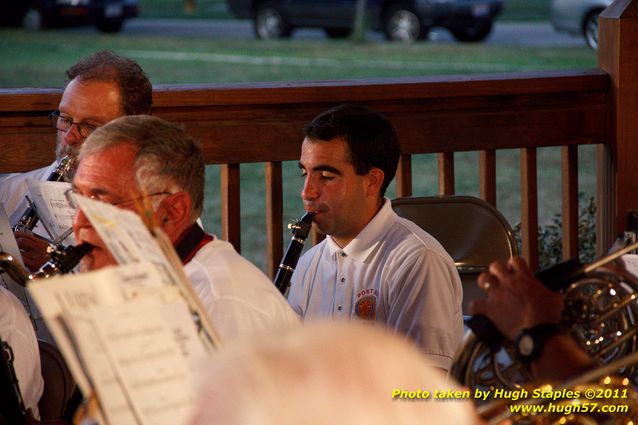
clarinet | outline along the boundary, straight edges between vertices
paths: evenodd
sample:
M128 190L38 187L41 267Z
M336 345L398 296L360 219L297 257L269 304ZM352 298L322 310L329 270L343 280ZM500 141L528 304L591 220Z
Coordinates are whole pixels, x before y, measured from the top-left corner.
M279 291L284 295L289 285L291 278L300 256L306 239L310 231L315 212L307 212L299 221L288 226L292 232L292 237L277 271L274 282Z
M93 245L87 243L83 243L75 246L57 247L49 247L47 253L49 254L50 260L46 263L35 273L30 273L15 261L17 260L9 254L4 252L0 252L0 271L6 272L17 284L24 287L29 282L36 279L45 279L57 275L70 273L85 255L93 249Z
M39 220L37 211L30 205L13 228L14 231L31 231L35 227ZM67 155L60 160L58 164L46 180L49 181L56 181L56 182L64 180L75 162L75 158L69 155Z

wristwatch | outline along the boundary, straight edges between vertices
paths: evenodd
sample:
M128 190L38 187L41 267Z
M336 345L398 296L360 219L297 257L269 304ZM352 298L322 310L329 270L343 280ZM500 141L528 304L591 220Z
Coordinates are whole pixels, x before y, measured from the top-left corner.
M540 357L544 344L547 340L561 331L561 327L555 323L543 323L527 329L522 329L517 336L515 342L516 349L519 355L524 362L531 362Z

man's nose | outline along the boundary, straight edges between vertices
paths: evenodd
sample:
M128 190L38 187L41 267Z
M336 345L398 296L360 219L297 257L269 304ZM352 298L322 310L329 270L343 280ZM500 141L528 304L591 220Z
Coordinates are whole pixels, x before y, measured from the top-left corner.
M79 238L79 233L80 229L85 228L91 228L92 226L86 216L79 207L76 211L73 221L73 229L76 240Z
M311 178L307 177L304 182L304 185L301 192L301 198L304 200L311 200L316 199L319 195L319 191L316 185Z
M81 145L85 138L81 136L77 126L74 122L68 129L67 131L63 131L63 140L67 145L72 146Z

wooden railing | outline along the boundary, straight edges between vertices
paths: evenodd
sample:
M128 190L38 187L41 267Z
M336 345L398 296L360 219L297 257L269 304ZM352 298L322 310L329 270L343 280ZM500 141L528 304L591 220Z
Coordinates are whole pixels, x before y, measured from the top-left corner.
M615 234L623 229L627 211L638 208L638 167L634 165L638 155L638 84L634 74L638 66L638 53L634 47L638 34L638 0L619 0L601 15L599 69L450 77L406 78L292 83L158 86L154 92L154 114L183 124L187 131L202 141L206 163L221 164L222 236L240 248L240 163L266 163L266 218L268 271L273 273L283 252L282 223L282 161L298 159L302 126L320 112L342 102L365 104L385 114L397 128L403 154L397 175L397 195L404 196L412 194L411 156L417 154L435 152L438 156L439 194L455 194L454 152L479 151L480 196L494 204L496 200L496 150L516 148L521 150L521 213L523 253L534 268L538 265L537 147L560 146L562 161L562 202L565 257L576 255L578 248L577 220L578 216L577 149L579 145L597 144L599 148L597 197L599 208L597 232L600 253L606 248ZM48 164L52 161L54 140L46 114L56 108L61 94L61 89L0 89L0 172L24 171Z

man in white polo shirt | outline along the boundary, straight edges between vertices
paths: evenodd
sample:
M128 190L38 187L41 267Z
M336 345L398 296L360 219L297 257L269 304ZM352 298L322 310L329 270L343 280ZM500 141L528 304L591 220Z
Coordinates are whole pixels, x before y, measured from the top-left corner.
M434 238L412 222L397 216L384 194L395 174L400 153L395 130L385 117L365 107L342 105L321 114L306 126L299 164L305 181L301 195L306 210L315 212L314 225L319 232L327 235L326 239L302 256L292 277L288 303L306 320L322 317L383 323L392 330L414 340L433 365L448 371L463 335L461 281L452 259Z

